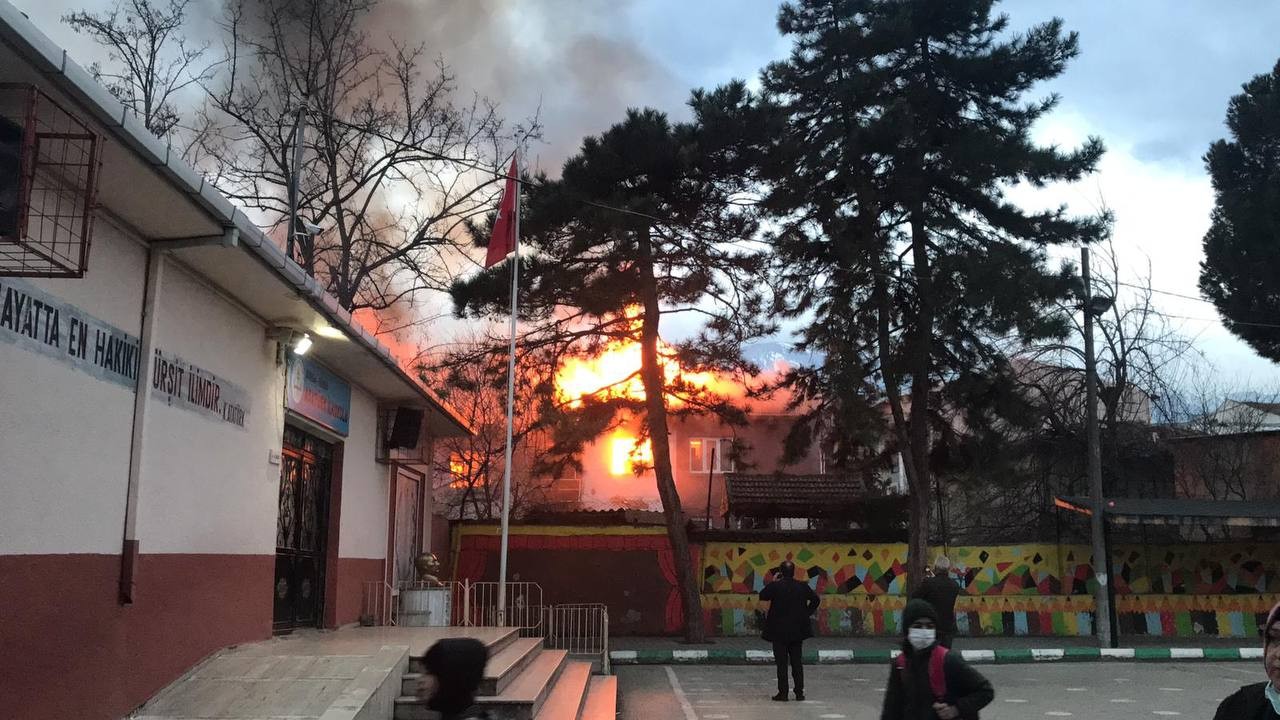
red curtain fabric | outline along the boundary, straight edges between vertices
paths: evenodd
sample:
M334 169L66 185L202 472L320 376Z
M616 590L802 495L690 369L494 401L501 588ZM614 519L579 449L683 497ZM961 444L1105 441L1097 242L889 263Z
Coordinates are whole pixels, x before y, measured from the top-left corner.
M669 588L664 609L664 626L667 633L679 633L684 627L685 610L676 572L675 558L668 539L665 535L527 535L512 533L509 546L513 550L560 550L649 551L655 553L661 573ZM466 535L462 538L455 580L482 581L488 555L499 551L500 537L496 535ZM701 577L702 546L692 545L688 559L695 582ZM710 624L713 620L710 613L704 613L704 621Z
M464 548L459 552L458 566L455 570L454 579L458 581L469 580L473 582L482 581L486 562L487 553L483 550L471 548Z
M683 624L683 604L680 595L673 550L665 543L656 554L660 570L669 585L668 596L665 606L664 619L666 632L678 632Z

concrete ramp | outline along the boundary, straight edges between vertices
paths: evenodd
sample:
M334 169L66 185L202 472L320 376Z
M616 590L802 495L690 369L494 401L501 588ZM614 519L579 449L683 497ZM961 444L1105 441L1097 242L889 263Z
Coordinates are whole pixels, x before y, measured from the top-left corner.
M515 630L488 628L355 628L329 632L301 632L267 641L225 649L196 666L129 716L135 720L254 720L282 716L295 720L387 720L392 717L411 655L419 658L428 647L444 637L475 637L493 648L509 645L515 637Z

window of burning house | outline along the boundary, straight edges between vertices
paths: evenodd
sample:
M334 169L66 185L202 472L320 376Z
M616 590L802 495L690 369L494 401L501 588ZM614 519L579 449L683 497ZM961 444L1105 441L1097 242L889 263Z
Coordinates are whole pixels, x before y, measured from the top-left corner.
M715 472L735 472L735 465L733 454L733 438L694 438L689 441L690 472L698 473ZM714 468L711 467L713 450L714 452Z
M0 276L53 277L82 277L87 268L101 141L86 125L32 85L0 83Z

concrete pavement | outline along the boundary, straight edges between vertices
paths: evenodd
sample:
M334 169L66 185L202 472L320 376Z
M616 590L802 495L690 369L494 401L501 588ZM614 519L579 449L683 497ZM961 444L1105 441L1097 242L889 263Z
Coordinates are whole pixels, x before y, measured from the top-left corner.
M1242 685L1266 680L1260 662L1179 663L1175 664L1113 662L1072 664L985 666L980 669L996 687L996 700L983 713L984 720L1026 720L1030 718L1076 717L1091 720L1130 720L1134 718L1211 718L1219 702ZM621 719L631 720L878 720L889 665L879 666L815 666L806 668L808 702L775 703L769 699L775 689L773 666L743 667L711 666L643 666L618 668Z

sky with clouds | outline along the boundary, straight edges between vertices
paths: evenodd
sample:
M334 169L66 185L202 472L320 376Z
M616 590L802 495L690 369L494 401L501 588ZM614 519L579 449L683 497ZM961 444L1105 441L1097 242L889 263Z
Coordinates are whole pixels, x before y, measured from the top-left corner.
M1085 213L1104 202L1116 215L1115 244L1123 270L1133 282L1150 271L1154 288L1195 296L1201 239L1208 225L1213 193L1200 159L1210 142L1223 136L1226 103L1251 76L1270 70L1280 56L1280 3L1257 0L1079 0L1005 0L997 9L1010 15L1012 29L1022 29L1056 15L1080 35L1081 54L1064 75L1040 90L1062 94L1060 109L1036 129L1042 141L1073 145L1090 135L1101 136L1109 150L1096 177L1070 188L1055 188L1026 202L1062 201ZM776 1L765 0L384 0L370 32L419 39L453 66L460 86L498 99L513 117L538 112L546 128L546 143L537 150L536 162L553 171L584 134L599 132L620 118L626 107L652 106L682 117L690 88L715 85L733 77L752 79L766 62L786 56L789 43L775 31ZM1221 328L1212 305L1161 294L1157 300L1187 335L1194 336L1216 370L1237 386L1280 387L1280 371ZM102 0L10 0L86 65L95 58L92 48L58 22L68 10L108 4ZM205 32L219 12L220 0L194 0L195 32Z

